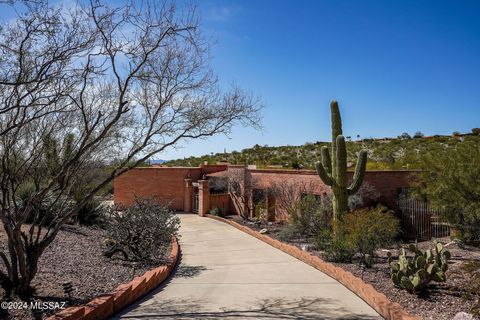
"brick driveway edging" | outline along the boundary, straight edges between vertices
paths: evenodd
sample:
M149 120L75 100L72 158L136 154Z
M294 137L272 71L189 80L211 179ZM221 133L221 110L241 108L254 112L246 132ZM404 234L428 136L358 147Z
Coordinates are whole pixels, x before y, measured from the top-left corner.
M47 320L100 320L105 319L113 315L142 297L157 287L170 276L177 263L180 250L177 239L173 236L171 253L168 264L153 269L146 272L141 276L136 277L128 283L119 285L112 293L100 295L86 304L79 306L73 306L63 310L47 318Z
M339 282L362 299L374 309L383 317L388 320L421 320L422 318L418 316L412 315L405 311L400 304L390 301L384 294L380 293L370 284L365 283L363 280L355 276L351 273L330 263L324 261L318 257L310 254L295 246L287 244L255 231L248 227L227 219L209 214L205 216L228 224L244 232L249 234L262 241L284 252L321 271Z

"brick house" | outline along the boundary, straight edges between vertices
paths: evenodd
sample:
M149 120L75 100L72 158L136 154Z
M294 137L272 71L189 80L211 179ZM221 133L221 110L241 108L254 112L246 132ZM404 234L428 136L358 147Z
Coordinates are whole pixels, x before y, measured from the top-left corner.
M311 193L320 197L330 192L330 188L323 183L314 170L257 169L242 165L217 164L215 165L202 165L198 167L156 167L135 168L116 178L114 182L114 199L115 203L130 205L136 197L156 197L163 201L168 201L174 210L188 212L196 212L202 216L215 208L220 208L228 214L235 214L251 217L255 215L256 205L261 202L269 220L278 220L287 218L282 210L279 201L285 198L279 191L290 193L294 196L299 196L303 193ZM398 170L400 171L366 171L365 176L365 183L373 187L379 195L377 202L395 210L399 193L410 186L412 176L416 171Z

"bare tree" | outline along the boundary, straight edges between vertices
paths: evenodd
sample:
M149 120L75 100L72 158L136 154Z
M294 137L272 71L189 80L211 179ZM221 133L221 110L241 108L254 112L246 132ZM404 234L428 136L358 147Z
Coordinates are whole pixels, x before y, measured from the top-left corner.
M229 192L235 208L237 212L242 218L247 219L254 212L253 193L254 189L259 188L258 183L258 178L253 175L247 168L246 166L229 166L227 173L228 185Z
M114 178L154 155L185 140L203 138L222 133L228 134L235 124L257 127L259 123L259 101L236 87L227 92L222 92L209 65L209 44L202 36L194 6L179 10L173 2L144 1L117 7L110 7L93 0L88 4L77 3L69 8L53 8L41 1L29 3L27 10L0 30L0 217L8 239L8 252L0 252L0 258L4 265L0 272L0 283L7 291L25 295L30 293L30 285L37 272L38 261L45 249L52 243L63 224L73 217L79 209ZM83 200L75 203L70 200L72 189L81 179L84 172L97 163L110 164L108 175L89 187Z
M275 182L271 185L269 189L269 196L275 199L275 207L276 213L284 216L285 220L287 220L289 215L298 210L298 206L301 199L302 195L313 194L315 193L316 186L313 181L295 180L289 181Z

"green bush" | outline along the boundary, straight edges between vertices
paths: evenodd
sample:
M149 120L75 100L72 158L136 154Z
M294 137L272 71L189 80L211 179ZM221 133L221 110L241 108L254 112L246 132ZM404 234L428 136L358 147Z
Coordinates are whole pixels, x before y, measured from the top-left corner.
M378 207L374 209L362 209L345 215L342 219L335 227L336 233L333 234L332 228L325 228L319 231L315 237L315 244L318 249L324 251L324 258L329 261L338 262L352 262L357 255L358 257L358 262L363 264L367 267L371 267L374 261L375 251L380 248L391 244L399 232L399 221L391 212L382 207Z
M374 209L363 209L345 215L341 223L342 231L345 235L345 239L360 257L360 262L369 267L373 264L375 251L380 248L392 244L399 231L399 220L393 214L384 207L380 206Z
M325 245L325 250L323 256L325 260L333 262L351 263L355 255L355 249L344 234L340 233L337 227L337 234L333 237L329 243Z
M88 226L101 224L106 213L107 209L101 203L98 199L92 198L84 205L80 208L76 215L76 221L80 224Z
M314 237L325 229L330 229L331 227L332 208L330 198L324 197L326 198L320 199L316 195L309 194L302 197L302 198L290 213L290 223L295 226L296 230L301 234L308 237Z
M319 250L328 250L333 238L333 230L330 228L325 227L316 234L314 238L314 243L315 247Z
M255 204L254 209L255 218L259 221L263 223L266 223L268 220L268 212L266 202L265 200L262 200Z
M478 146L478 136L465 138L465 141L454 148L447 148L441 147L431 150L422 157L422 170L416 188L416 195L428 200L434 209L440 209L445 219L456 228L458 236L463 242L474 245L480 245L480 184L478 183L480 175L480 150Z
M223 217L225 216L223 210L221 208L217 207L216 207L211 210L210 209L210 214L214 215L215 216Z
M297 239L301 236L301 230L299 230L297 226L292 224L286 224L280 231L278 234L278 238L282 241L286 242L291 241Z
M25 212L26 206L30 205L31 207L26 218L26 223L42 226L48 226L55 220L58 218L60 212L67 209L61 206L64 205L70 206L71 202L68 196L52 192L48 192L43 198L41 202L31 202L37 191L35 186L32 182L28 181L21 185L20 186L17 195L17 203L21 212Z

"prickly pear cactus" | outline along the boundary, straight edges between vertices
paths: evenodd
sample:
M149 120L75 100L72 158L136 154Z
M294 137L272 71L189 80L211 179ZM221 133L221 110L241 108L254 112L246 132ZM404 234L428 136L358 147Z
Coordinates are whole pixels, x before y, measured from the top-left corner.
M442 282L446 282L446 272L448 269L448 261L451 256L450 252L445 249L441 243L435 241L435 246L434 251L430 249L424 252L420 251L416 244L411 244L408 250L414 253L414 257L407 257L403 248L397 262L393 260L390 252L388 252L388 259L391 269L391 278L395 286L402 288L410 292L416 292L424 290L431 281Z

